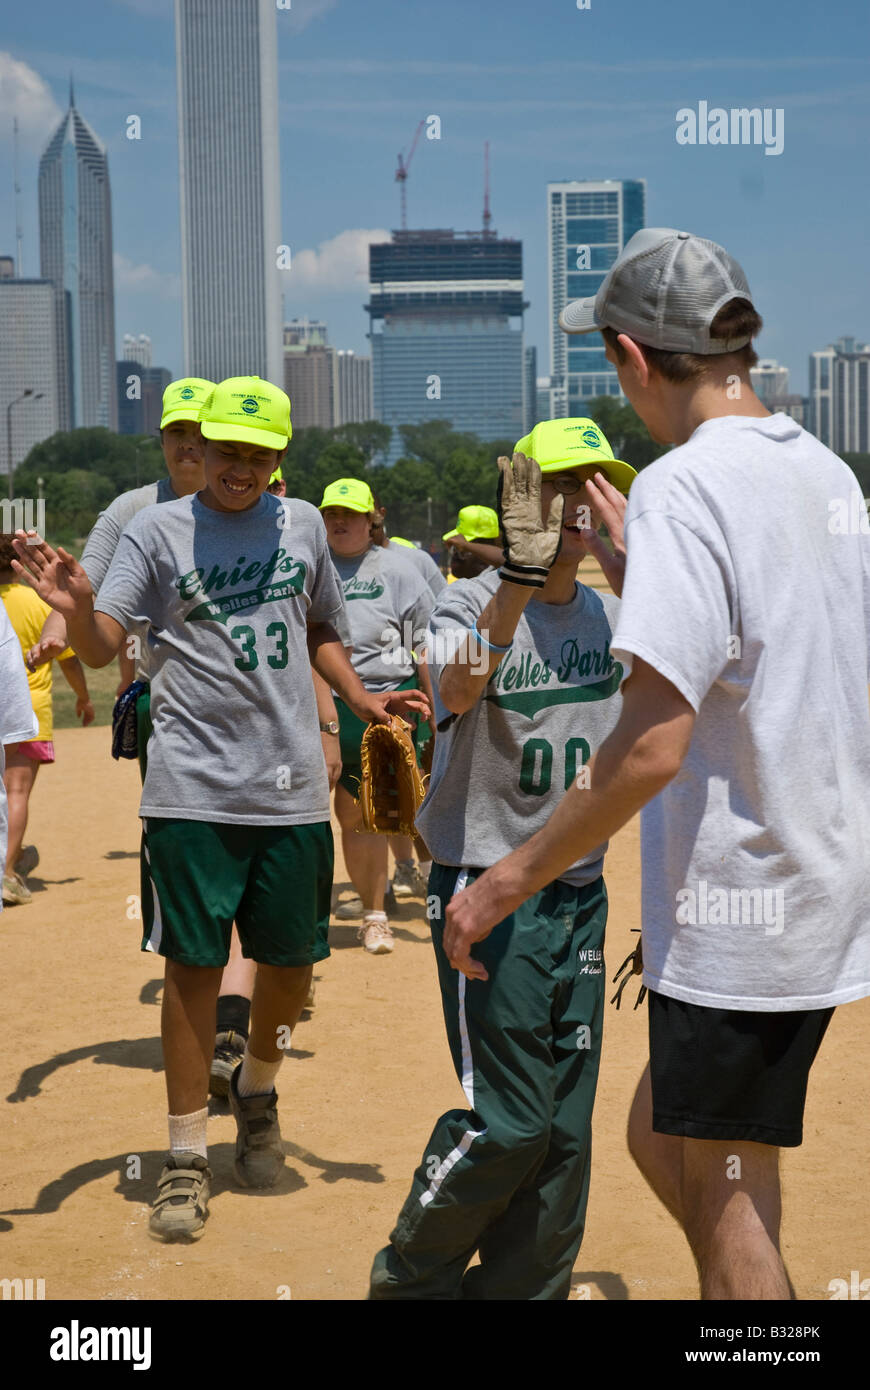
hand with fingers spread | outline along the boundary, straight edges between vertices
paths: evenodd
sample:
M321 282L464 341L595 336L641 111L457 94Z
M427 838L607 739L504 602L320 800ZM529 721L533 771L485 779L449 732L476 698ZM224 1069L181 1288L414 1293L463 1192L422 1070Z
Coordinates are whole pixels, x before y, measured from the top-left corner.
M616 595L621 596L625 573L626 555L624 536L624 520L627 504L627 498L614 487L604 474L599 472L594 479L586 482L585 487L593 518L598 524L606 526L610 538L612 550L594 528L581 528L582 539L587 550L598 562L608 582Z
M32 532L17 531L13 545L19 559L12 562L12 568L48 605L67 619L86 611L93 598L93 591L85 571L75 558L61 547L56 551Z
M561 548L564 496L553 498L546 525L542 522L541 473L537 462L521 453L514 453L512 462L505 457L498 458L499 476L497 509L505 548L505 564L498 570L501 580L526 587L543 587Z

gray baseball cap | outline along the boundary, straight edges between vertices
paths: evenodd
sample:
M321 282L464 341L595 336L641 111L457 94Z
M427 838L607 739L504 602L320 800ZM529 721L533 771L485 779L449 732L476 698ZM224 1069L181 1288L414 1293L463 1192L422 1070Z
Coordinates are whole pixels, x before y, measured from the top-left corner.
M567 304L558 317L561 328L569 334L585 334L607 327L625 333L645 345L666 350L709 355L735 351L752 341L748 335L730 339L711 339L710 326L719 310L734 297L752 300L744 270L722 247L710 240L670 228L646 228L634 234L612 266L594 298L579 299Z

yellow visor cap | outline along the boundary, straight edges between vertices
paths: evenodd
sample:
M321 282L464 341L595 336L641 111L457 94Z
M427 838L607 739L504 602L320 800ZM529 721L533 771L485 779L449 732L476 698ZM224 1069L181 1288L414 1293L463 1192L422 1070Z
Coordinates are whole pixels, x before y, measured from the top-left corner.
M478 539L499 539L500 531L497 514L493 509L478 505L471 505L459 510L457 524L453 530L443 535L442 539L446 542L457 533L469 540Z
M329 506L342 507L362 513L374 512L375 508L374 500L369 485L358 479L347 478L337 480L326 487L320 506L321 510Z
M284 391L262 378L250 376L229 378L217 384L200 411L200 424L204 438L248 443L259 447L283 451L292 433L290 418L290 400Z
M599 469L621 493L626 494L638 472L625 462L614 459L611 447L605 435L592 419L585 418L569 418L541 422L526 436L517 442L515 450L537 461L543 474L575 468L593 466Z
M179 420L198 420L201 408L215 387L215 383L209 380L191 377L172 381L165 389L162 400L162 414L160 424L161 430L169 424Z

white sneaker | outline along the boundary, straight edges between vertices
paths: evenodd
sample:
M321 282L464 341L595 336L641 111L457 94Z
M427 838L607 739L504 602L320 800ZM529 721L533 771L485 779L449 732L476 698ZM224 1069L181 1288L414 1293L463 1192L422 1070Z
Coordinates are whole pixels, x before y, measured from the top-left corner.
M394 946L394 939L385 913L370 912L366 914L362 925L357 932L358 938L364 946L367 952L374 954L381 954L393 952Z

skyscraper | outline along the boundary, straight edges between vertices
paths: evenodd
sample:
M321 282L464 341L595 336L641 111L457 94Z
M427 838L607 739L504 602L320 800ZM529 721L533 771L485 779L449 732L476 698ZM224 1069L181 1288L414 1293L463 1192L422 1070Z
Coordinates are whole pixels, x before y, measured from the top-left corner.
M39 206L41 275L55 287L55 329L60 429L99 426L116 429L115 341L112 224L108 163L105 148L74 104L74 95L71 83L69 108L42 155L39 168Z
M277 259L281 247L276 0L176 0L176 17L183 314L185 374L217 380L233 375L258 375L282 385L281 289Z
M773 359L760 359L755 367L750 369L750 376L753 388L758 397L771 409L775 408L774 403L789 394L789 370Z
M55 346L56 318L56 293L53 285L45 280L0 277L0 421L10 420L13 467L18 467L34 445L49 437L60 428L58 416L57 357ZM5 474L9 471L9 449L6 429L2 427L0 449Z
M606 359L604 342L599 333L573 337L562 332L557 321L562 307L573 299L595 295L609 269L628 240L645 225L645 180L560 181L548 184L549 299L551 342L551 378L554 417L585 416L588 401L595 396L621 394L616 371Z
M501 238L490 232L457 232L439 229L393 232L392 242L370 245L370 317L375 418L394 427L387 462L393 463L403 450L399 426L438 419L449 420L455 430L474 432L484 440L517 439L522 435L524 387L522 242Z
M353 350L338 350L336 355L338 383L337 425L373 420L371 373L371 358L366 355L356 355Z
M821 442L838 454L846 452L870 452L870 346L856 341L853 337L843 337L833 345L811 354L809 364L809 426Z

